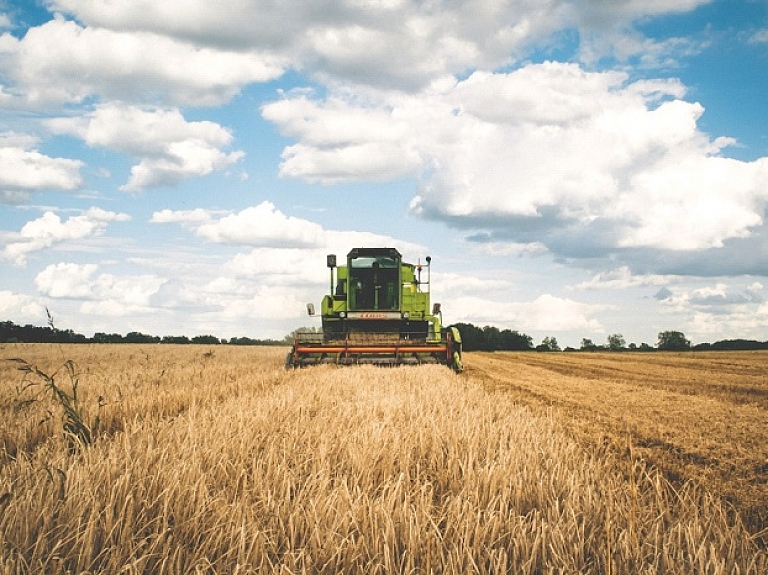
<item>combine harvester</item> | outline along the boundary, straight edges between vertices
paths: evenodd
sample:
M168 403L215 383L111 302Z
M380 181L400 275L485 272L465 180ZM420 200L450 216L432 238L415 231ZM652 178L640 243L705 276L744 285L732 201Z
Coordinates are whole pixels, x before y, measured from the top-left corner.
M330 270L330 294L324 297L321 305L322 333L296 332L293 346L286 358L286 368L300 367L328 363L343 365L369 364L394 366L433 363L446 365L458 373L463 369L461 357L461 337L457 327L443 328L440 304L435 302L430 311L430 257L426 257L426 280L422 279L423 265L404 263L401 255L395 248L354 248L347 256L346 266L337 266L335 255L327 255L327 265ZM306 305L310 316L316 316L314 304Z

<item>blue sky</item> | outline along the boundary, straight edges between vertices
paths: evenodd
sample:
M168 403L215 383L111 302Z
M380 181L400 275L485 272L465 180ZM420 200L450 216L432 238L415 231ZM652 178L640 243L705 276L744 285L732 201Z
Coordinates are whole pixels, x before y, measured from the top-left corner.
M319 302L327 288L326 253L346 254L353 246L397 246L409 261L433 257L433 298L442 302L445 320L509 328L578 348L583 337L603 344L609 334L621 333L628 342L656 344L659 331L680 330L696 343L731 338L768 339L768 230L768 119L763 94L768 93L768 3L764 0L578 0L454 2L397 0L286 2L243 0L222 5L198 0L145 2L123 0L0 2L0 319L43 325L47 306L59 326L84 333L140 331L158 335L281 337L298 327L320 324L305 315L305 302Z

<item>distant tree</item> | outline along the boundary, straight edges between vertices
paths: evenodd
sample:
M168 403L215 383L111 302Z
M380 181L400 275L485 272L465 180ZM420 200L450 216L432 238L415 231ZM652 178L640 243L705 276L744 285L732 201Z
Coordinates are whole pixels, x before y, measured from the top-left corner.
M123 337L121 334L113 333L110 334L102 332L96 332L91 340L95 343L119 343L123 342Z
M217 345L221 343L218 337L211 335L199 335L193 337L191 341L194 344L208 344Z
M484 338L484 349L488 351L497 351L501 349L501 333L499 329L493 326L484 326L482 330Z
M148 335L140 332L130 332L125 336L124 341L126 343L160 343L161 337Z
M598 347L591 339L587 338L583 338L582 340L580 349L583 351L594 351L598 349Z
M720 340L710 345L710 349L715 350L763 350L768 348L768 342L760 342L755 340L735 339L729 340Z
M528 351L533 349L533 341L531 336L506 329L500 332L500 341L501 349L508 351Z
M541 344L536 347L536 351L543 351L547 352L552 351L559 351L561 350L555 337L546 336L543 339Z
M163 336L160 343L167 344L187 344L191 343L189 338L186 336Z
M658 333L658 342L657 346L658 350L675 351L689 350L691 347L691 343L682 332L676 331L666 331Z
M619 351L624 349L626 345L626 342L624 338L621 334L615 333L617 334L611 334L607 337L607 341L608 347L611 351Z
M258 340L246 337L232 337L229 341L229 345L257 345L259 344ZM293 339L291 339L290 343L293 344ZM285 338L290 337L289 335Z

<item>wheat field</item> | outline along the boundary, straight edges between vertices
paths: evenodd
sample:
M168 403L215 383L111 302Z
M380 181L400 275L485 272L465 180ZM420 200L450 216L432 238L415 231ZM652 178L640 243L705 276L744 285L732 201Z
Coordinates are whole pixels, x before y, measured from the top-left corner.
M614 448L588 441L556 405L544 408L484 373L488 360L481 355L467 354L468 372L458 377L443 366L395 368L325 366L295 371L283 370L284 349L225 346L56 346L9 344L0 347L4 360L0 369L0 574L45 573L639 573L767 573L768 556L730 507L700 482L673 482L641 456L629 457ZM532 385L530 372L515 377Z

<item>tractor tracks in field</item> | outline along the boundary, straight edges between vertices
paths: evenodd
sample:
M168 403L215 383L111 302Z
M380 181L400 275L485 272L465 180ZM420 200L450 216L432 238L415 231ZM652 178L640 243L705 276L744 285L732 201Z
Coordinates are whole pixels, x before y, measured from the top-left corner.
M619 456L619 462L640 458L660 471L674 486L693 480L732 504L752 533L768 529L768 429L765 424L767 413L761 402L746 405L739 394L730 399L719 387L704 387L708 382L693 383L685 379L691 370L713 379L721 377L718 367L722 360L700 365L685 365L675 370L675 358L648 355L639 371L633 371L633 357L623 363L615 358L588 354L476 353L466 357L466 375L480 381L489 392L502 393L512 401L528 406L536 414L554 414L564 431L586 446L606 450Z

